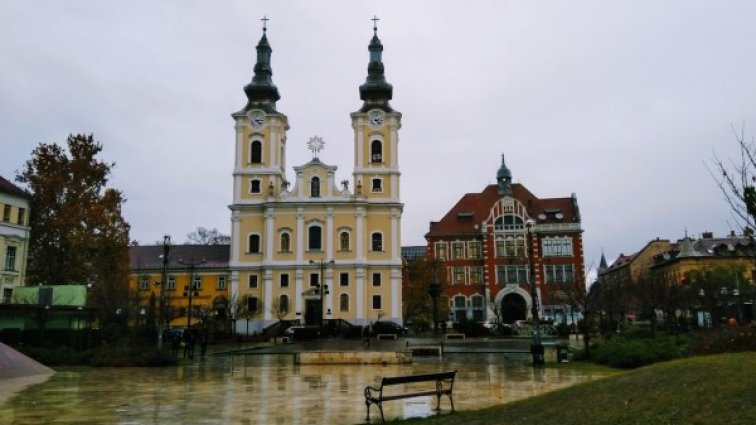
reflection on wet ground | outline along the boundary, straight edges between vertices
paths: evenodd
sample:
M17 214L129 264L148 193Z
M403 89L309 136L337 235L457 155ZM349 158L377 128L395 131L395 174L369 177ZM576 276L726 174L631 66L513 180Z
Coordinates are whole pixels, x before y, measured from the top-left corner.
M167 368L63 368L43 383L31 386L9 398L0 408L0 423L5 424L348 424L364 423L366 414L363 391L365 386L379 383L381 377L458 369L454 395L457 410L477 409L516 400L603 376L599 373L550 368L535 369L528 365L529 356L490 354L449 354L442 359L426 358L404 365L294 365L293 355L243 355L208 358L190 365ZM387 420L398 417L424 416L433 414L431 397L388 402L384 407ZM442 400L442 413L449 411L448 400Z

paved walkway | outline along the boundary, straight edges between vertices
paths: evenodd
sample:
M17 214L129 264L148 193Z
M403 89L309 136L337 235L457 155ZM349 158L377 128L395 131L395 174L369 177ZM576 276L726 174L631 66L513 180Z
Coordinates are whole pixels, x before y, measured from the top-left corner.
M418 338L410 337L393 340L378 340L371 338L369 345L364 344L363 339L352 339L334 338L307 340L284 343L259 342L218 344L208 347L208 355L241 354L291 354L310 351L405 351L408 347L419 346L442 346L445 353L529 353L532 340L528 338L478 338L445 340L440 337ZM556 338L542 341L547 348L556 343Z

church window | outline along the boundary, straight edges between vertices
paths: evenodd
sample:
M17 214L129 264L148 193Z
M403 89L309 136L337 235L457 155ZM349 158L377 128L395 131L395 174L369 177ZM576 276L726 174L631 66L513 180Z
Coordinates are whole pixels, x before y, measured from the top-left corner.
M258 301L257 297L247 297L247 311L251 313L256 313L258 309Z
M316 197L320 197L320 181L319 177L313 177L310 184L311 186L310 191L311 197L316 198Z
M288 233L281 233L280 238L280 251L283 252L289 252L291 251L290 246L290 234Z
M381 274L379 273L373 273L372 276L372 286L381 286Z
M256 140L251 142L250 149L250 163L257 164L262 164L262 143Z
M349 251L350 240L349 233L345 231L340 233L339 239L340 243L340 247L339 250L342 251Z
M260 193L261 191L261 184L260 180L254 179L250 181L250 193Z
M248 253L259 253L260 251L260 236L256 234L252 234L248 236Z
M380 178L376 178L372 179L372 192L382 192L382 179Z
M372 309L377 310L383 309L382 308L382 300L380 295L373 295L372 298Z
M319 279L320 275L317 273L312 273L308 276L310 276L310 280L309 278L311 288L312 287L316 287L319 286Z
M289 274L285 273L284 273L280 275L280 286L283 287L288 287L289 285Z
M253 289L258 287L258 276L256 275L249 275L248 278L248 288L249 288Z
M371 245L372 251L383 251L383 245L382 234L377 232L376 232L372 234L371 241Z
M382 152L382 143L376 139L371 142L371 149L370 147L371 155L371 163L380 163L383 161Z
M317 225L309 226L308 233L308 250L313 251L318 251L322 250L322 231L321 227Z
M288 295L284 294L282 294L279 299L278 313L282 316L284 316L288 313L289 309L289 299Z
M343 272L339 274L340 286L348 286L349 284L349 273Z
M341 294L339 298L340 311L343 312L348 312L349 310L349 298L348 294Z

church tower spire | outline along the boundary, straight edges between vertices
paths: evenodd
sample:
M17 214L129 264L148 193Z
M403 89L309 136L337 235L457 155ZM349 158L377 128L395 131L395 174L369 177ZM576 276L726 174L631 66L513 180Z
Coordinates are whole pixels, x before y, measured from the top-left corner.
M393 111L388 101L392 99L393 86L386 81L384 73L384 65L382 62L382 56L383 46L377 35L377 25L378 17L373 18L374 25L373 27L374 33L373 37L368 47L370 54L370 60L368 66L368 75L365 83L359 87L360 97L364 104L360 111L365 112L371 109L381 109L386 112Z
M268 18L262 18L263 24L263 34L256 47L257 53L257 61L254 67L254 75L252 81L243 88L248 98L248 103L241 112L246 112L252 109L261 109L268 113L276 113L276 103L280 98L277 87L273 84L272 77L271 57L272 49L267 38L267 25Z

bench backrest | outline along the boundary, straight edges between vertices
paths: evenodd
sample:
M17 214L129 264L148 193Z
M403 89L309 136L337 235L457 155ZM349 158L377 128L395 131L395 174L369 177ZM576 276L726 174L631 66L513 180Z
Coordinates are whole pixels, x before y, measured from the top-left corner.
M404 376L388 377L382 378L382 386L396 385L399 384L419 382L430 381L449 380L453 380L457 371L453 371L449 372L444 372L425 374Z

